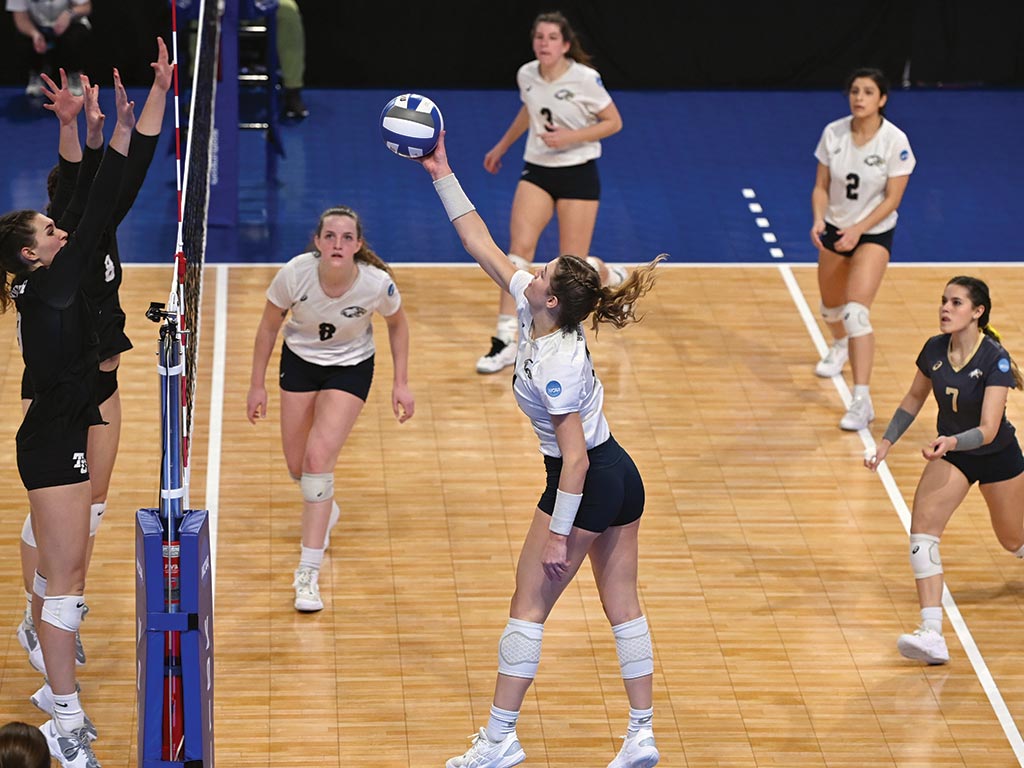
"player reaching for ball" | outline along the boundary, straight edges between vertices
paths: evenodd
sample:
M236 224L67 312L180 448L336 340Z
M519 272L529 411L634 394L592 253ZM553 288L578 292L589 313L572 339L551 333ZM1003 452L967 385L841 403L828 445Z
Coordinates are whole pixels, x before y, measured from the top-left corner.
M921 611L921 625L915 632L900 636L897 647L904 657L942 665L950 658L942 630L943 569L939 553L939 542L946 525L974 483L978 482L1000 545L1024 559L1024 459L1013 427L1004 415L1009 388L1022 389L1022 376L988 321L992 307L988 286L976 278L958 275L945 286L939 310L940 334L927 340L917 359L917 373L874 453L865 459L865 466L874 471L919 412L931 389L938 405L937 436L921 451L927 460L914 496L910 534L910 562L916 581Z
M601 322L620 328L635 321L636 303L653 287L655 266L664 256L636 269L617 289L602 288L597 271L581 258L564 254L545 265L536 276L515 267L495 243L447 164L443 133L433 154L419 160L429 175L465 248L502 290L508 290L515 303L520 331L512 392L539 437L547 478L520 554L507 625L500 638L498 675L489 719L465 754L447 760L447 768L510 768L526 759L515 730L521 705L538 669L545 620L585 558L589 556L606 616L611 624L630 708L626 739L609 768L651 768L660 759L652 731L654 658L649 630L637 594L638 532L645 499L642 479L632 459L612 436L603 412L604 389L592 365L582 324L591 316L595 334Z
M556 213L559 223L559 254L589 255L599 205L600 185L597 163L602 151L600 141L622 130L621 116L565 16L555 11L537 16L530 30L535 60L522 65L516 76L523 105L501 139L484 157L484 167L489 173L498 174L504 154L525 133L524 167L517 185L511 210L509 259L520 269L533 260L540 235ZM498 321L489 352L477 360L478 373L495 373L515 363L517 326L514 301L504 289L500 293Z
M303 501L301 554L294 581L296 611L314 612L324 608L319 589L319 575L331 528L341 515L334 498L334 469L339 453L367 399L373 377L375 352L371 321L374 310L385 316L393 364L392 408L400 423L414 416L414 399L408 383L409 326L390 268L378 257L364 240L361 220L349 207L334 207L322 212L312 241L313 249L290 260L272 280L255 340L250 387L247 398L247 415L251 423L267 415L268 396L265 386L265 374L279 331L285 325L280 367L280 420L283 448L289 474L300 485Z

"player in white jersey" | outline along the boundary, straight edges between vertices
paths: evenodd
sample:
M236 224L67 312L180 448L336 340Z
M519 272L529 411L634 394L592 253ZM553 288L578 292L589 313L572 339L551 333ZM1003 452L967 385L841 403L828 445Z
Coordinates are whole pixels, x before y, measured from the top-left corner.
M334 468L341 449L365 403L372 382L375 351L371 322L374 311L386 319L394 371L391 401L398 422L404 422L414 414L414 398L408 384L409 325L390 269L364 242L361 220L351 208L334 206L321 215L313 240L314 251L294 257L278 272L267 291L267 301L255 339L250 387L247 398L247 416L252 423L267 415L268 396L265 386L265 373L281 326L285 324L280 369L280 420L283 448L289 474L300 486L303 499L301 554L294 581L296 611L311 612L324 608L317 583L331 528L341 515L334 498Z
M520 708L539 665L544 624L554 605L586 557L590 558L606 615L611 624L630 708L626 738L609 768L651 768L660 759L652 731L653 652L646 618L642 614L637 593L638 530L644 503L643 482L631 458L612 437L603 412L603 388L593 368L581 323L593 314L592 328L605 321L620 328L635 320L635 303L653 286L655 266L664 256L636 269L617 289L602 288L597 271L582 258L564 254L545 265L536 276L515 267L497 246L448 166L443 133L436 151L418 162L428 171L465 248L500 287L508 289L516 305L520 336L512 387L518 404L530 419L539 440L548 477L519 558L508 622L499 642L498 674L489 719L465 754L448 759L446 768L510 768L526 759L515 730Z
M507 131L484 158L484 169L495 174L500 170L502 156L526 132L525 165L516 189L511 212L509 257L519 268L534 260L538 239L556 213L559 229L559 254L589 255L599 205L600 185L596 159L602 154L600 141L622 130L622 119L598 72L588 65L590 61L566 18L558 12L540 14L534 21L531 33L535 60L523 65L516 74L522 105ZM489 352L477 361L478 373L496 373L515 361L516 316L514 303L507 291L501 290L498 321Z
M987 285L976 277L956 276L945 286L939 312L940 334L929 339L918 356L916 376L873 454L865 457L865 465L873 472L914 420L931 392L938 406L936 437L921 450L926 462L914 496L910 533L910 561L919 596L921 623L917 631L900 636L897 645L902 656L932 664L943 664L950 658L942 632L943 569L938 544L949 520L976 481L989 510L992 527L1003 548L1024 559L1024 458L1012 424L1005 415L1008 390L1024 388L1021 374L989 322L992 303Z
M883 73L875 69L857 69L847 80L846 88L852 115L826 125L815 151L818 164L812 199L813 224L809 235L818 252L818 280L821 297L821 313L835 340L826 355L817 365L816 374L823 377L839 376L846 360L850 359L854 383L852 403L838 425L843 429L855 431L866 428L874 416L869 389L875 345L869 314L889 261L898 208L916 163L906 135L883 116L888 97L888 83Z

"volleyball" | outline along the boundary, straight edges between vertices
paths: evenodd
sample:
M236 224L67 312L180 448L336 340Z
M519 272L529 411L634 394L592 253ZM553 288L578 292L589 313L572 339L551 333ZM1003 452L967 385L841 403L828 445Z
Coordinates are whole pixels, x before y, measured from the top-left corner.
M427 97L413 93L406 93L395 97L385 105L380 118L381 133L385 144L392 152L405 157L415 158L427 155L434 150L444 126L442 115L436 104Z

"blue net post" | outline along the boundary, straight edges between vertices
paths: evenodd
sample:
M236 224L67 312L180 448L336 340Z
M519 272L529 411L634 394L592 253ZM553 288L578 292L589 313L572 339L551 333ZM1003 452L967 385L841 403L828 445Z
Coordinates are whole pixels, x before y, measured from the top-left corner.
M139 768L213 768L213 600L209 524L206 510L184 510L182 403L184 369L175 311L162 313L159 360L162 438L161 493L159 509L140 509L137 514L136 537L136 575Z

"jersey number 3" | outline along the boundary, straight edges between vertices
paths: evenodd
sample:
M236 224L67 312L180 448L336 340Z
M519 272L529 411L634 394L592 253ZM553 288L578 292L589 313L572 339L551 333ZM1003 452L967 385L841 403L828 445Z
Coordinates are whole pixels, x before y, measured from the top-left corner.
M860 179L858 174L854 173L849 173L846 177L847 182L846 189L846 197L850 200L858 200L858 195L857 190L859 186Z

